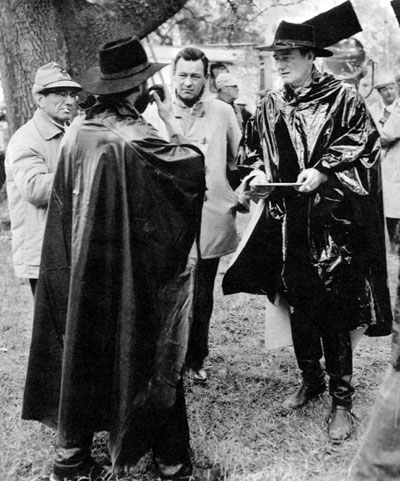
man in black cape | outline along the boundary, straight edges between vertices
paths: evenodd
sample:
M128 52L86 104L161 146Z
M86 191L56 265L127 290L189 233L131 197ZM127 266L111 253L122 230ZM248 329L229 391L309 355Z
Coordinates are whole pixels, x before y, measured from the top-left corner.
M338 442L350 436L352 428L352 349L350 331L367 329L369 335L386 335L391 333L391 313L386 268L381 187L379 181L379 136L361 98L355 90L328 74L321 74L314 65L315 56L328 57L332 52L316 45L313 26L305 24L295 24L282 21L277 30L273 44L263 49L272 51L284 88L266 94L257 109L253 125L249 126L245 143L248 154L259 159L265 173L248 180L250 194L263 199L265 206L247 242L224 277L223 286L225 294L242 291L267 295L273 303L277 294L288 298L294 349L303 380L299 389L283 403L286 409L298 408L326 390L325 374L319 361L324 354L332 405L328 433L331 440ZM269 183L297 183L301 185L271 187Z
M94 462L90 455L93 433L104 430L109 431L109 447L113 472L128 474L146 453L151 449L162 479L187 480L193 478L182 376L190 327L197 254L195 239L198 232L205 187L203 157L198 149L188 144L175 132L168 99L163 102L155 95L159 111L171 135L171 142L162 141L155 129L140 116L150 99L145 81L164 65L149 63L145 52L137 37L107 43L100 51L99 66L89 70L82 79L85 90L94 95L95 101L83 117L75 119L63 142L48 213L23 409L23 418L40 421L57 428L56 453L51 480L74 480L93 471Z

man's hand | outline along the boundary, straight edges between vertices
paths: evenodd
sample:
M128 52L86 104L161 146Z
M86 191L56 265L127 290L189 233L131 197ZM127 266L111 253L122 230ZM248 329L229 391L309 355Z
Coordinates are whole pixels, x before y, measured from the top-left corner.
M167 88L164 87L164 93L165 97L162 102L156 90L152 91L151 94L154 99L157 106L159 117L165 122L171 121L172 116L173 118L173 113L172 100Z
M300 192L305 192L303 193L311 192L318 188L321 184L327 181L327 175L322 173L314 168L309 168L304 170L299 174L296 182L303 184L295 188Z
M259 170L255 170L256 175L249 181L249 189L250 189L249 193L251 198L256 202L260 199L265 199L269 197L272 192L275 188L274 186L268 186L268 181L265 173Z

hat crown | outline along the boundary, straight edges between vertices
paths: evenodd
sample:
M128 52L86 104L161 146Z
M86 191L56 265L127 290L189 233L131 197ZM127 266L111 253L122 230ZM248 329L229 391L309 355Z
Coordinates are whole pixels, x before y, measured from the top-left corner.
M79 89L81 89L81 87L77 82L73 81L71 77L66 70L56 62L50 62L46 64L38 69L35 76L34 84L32 89L33 93L37 93L45 90L51 88L58 88L69 87Z
M302 45L306 46L315 47L315 34L313 26L305 24L299 24L281 21L276 32L273 44L276 45L280 45L283 43L287 43L289 49L292 42L294 46L295 45Z
M139 72L145 69L149 66L147 55L142 45L137 37L130 37L111 42L104 45L99 52L99 65L102 78L123 78L127 72L130 76L134 71Z
M43 86L57 82L68 80L73 80L65 69L55 62L49 62L49 63L39 68L36 73L35 78L35 84Z
M222 88L223 87L233 86L237 86L238 84L236 77L235 77L231 74L227 72L222 72L216 77L215 84L218 89Z

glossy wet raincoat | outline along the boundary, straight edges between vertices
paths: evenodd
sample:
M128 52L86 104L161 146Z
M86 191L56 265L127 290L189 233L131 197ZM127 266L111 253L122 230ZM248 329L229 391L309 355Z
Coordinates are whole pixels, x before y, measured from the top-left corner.
M292 187L278 187L273 191L248 240L225 275L223 282L224 293L229 294L241 291L267 295L272 301L278 291L286 296L290 305L300 308L317 321L322 332L326 329L353 329L360 325L370 324L369 335L389 335L391 327L391 313L387 283L382 203L379 175L379 136L359 94L333 77L314 70L311 85L297 94L289 87L267 94L257 110L254 121L249 127L244 144L248 163L261 158L267 177L274 182L295 182L300 170L313 167L328 175L328 180L310 194L300 193Z
M194 242L199 229L205 186L203 156L196 147L182 143L178 137L173 144L162 140L152 127L134 113L121 108L118 115L107 111L89 120L75 120L64 140L50 203L44 243L23 409L23 418L44 421L54 419L62 433L111 431L115 454L121 451L132 417L139 412L150 413L173 405L184 362L190 324L197 254ZM143 430L152 423L143 418ZM155 435L143 433L143 440Z

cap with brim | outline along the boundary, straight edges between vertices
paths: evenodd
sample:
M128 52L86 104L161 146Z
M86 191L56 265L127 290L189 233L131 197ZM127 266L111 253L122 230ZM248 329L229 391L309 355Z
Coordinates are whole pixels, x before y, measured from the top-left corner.
M301 48L308 48L313 50L318 57L329 57L333 55L331 51L316 45L314 29L311 25L290 23L291 22L282 21L279 25L272 45L259 47L258 49L264 51L278 51Z
M378 90L385 87L389 85L395 85L395 80L393 75L389 73L384 73L380 74L375 82L374 87L377 91Z
M99 52L99 66L94 67L85 72L81 80L82 85L85 91L92 94L99 95L107 95L124 92L134 88L141 84L168 64L165 63L149 63L146 52L137 37L132 37L105 44Z
M78 90L82 90L81 85L74 81L72 79L68 73L65 69L55 62L49 62L49 63L39 68L36 73L34 83L32 89L33 94L43 92L49 89L58 88L74 88Z

